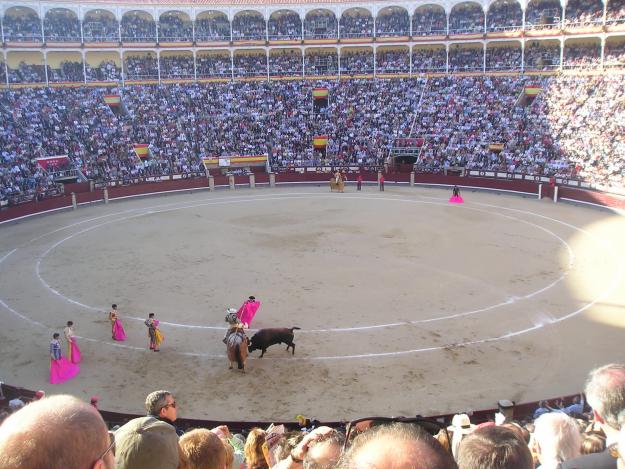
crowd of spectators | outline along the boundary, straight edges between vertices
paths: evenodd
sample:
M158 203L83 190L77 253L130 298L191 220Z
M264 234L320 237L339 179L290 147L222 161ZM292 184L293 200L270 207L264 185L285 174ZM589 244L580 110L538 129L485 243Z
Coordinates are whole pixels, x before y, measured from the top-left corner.
M151 17L145 18L139 14L134 14L131 12L124 15L121 21L121 38L122 42L156 42L156 23Z
M341 54L340 63L341 74L349 75L350 74L373 74L374 70L374 57L372 51L358 51L360 52L345 53Z
M149 80L158 79L159 75L158 60L156 54L150 52L145 54L129 55L129 54L124 57L124 78L127 80Z
M109 14L92 15L88 13L83 22L83 37L85 43L92 42L120 42L119 29L119 24L117 20L114 16Z
M603 2L600 0L569 0L567 3L565 13L565 26L569 28L578 27L586 27L603 23Z
M333 75L338 73L338 55L335 50L326 51L305 54L305 74L308 76Z
M393 10L388 13L380 13L376 19L376 37L385 37L410 36L410 18L407 12L402 9L401 11L397 10Z
M544 71L554 69L560 67L560 42L546 43L532 42L534 43L526 43L524 54L525 66L524 64L525 70L540 70Z
M239 14L234 17L232 24L232 41L241 40L265 40L266 36L266 25L263 17L258 14Z
M604 66L612 68L621 68L625 67L625 42L612 42L607 42L605 46L604 55Z
M48 80L51 82L84 82L84 69L82 61L78 61L64 60L66 61L61 61L58 68L49 67L49 73Z
M529 78L525 77L442 77L425 79L359 80L320 83L276 81L129 86L120 91L124 112L115 114L105 105L103 96L115 90L95 88L27 89L3 91L0 95L1 120L8 123L1 130L5 173L40 156L69 155L71 162L89 177L111 179L199 170L203 155L269 154L273 166L318 165L321 160L373 165L383 162L395 138L406 136L414 120L413 136L427 136L418 168L432 172L450 166L578 177L597 183L623 185L625 143L622 130L625 123L623 76ZM126 56L125 65L128 80L155 76L156 56ZM193 76L193 66L190 57L161 57L165 78ZM413 50L416 70L445 67L444 49ZM466 68L483 60L479 50L460 49L451 55L452 67ZM315 111L310 106L313 86L328 86L330 95L328 107ZM52 80L78 79L68 74L82 72L82 64L77 61L49 71ZM541 85L543 91L530 106L518 105L518 99L527 84ZM360 73L362 64L372 64L372 54L353 56L354 62L345 64L346 73ZM313 135L329 135L329 142L324 155L312 150ZM151 159L139 161L133 151L132 143L149 143ZM511 49L502 56L491 56L489 64L500 67L519 52ZM22 176L35 179L28 188L38 187L45 176L33 168ZM235 57L242 74L248 70L241 60L262 61L265 56ZM405 64L406 55L389 51L384 67L394 60ZM207 67L215 67L227 57L205 56ZM503 151L491 151L490 144L504 143ZM214 72L201 68L197 71L200 78ZM256 62L252 69L263 70ZM11 195L18 190L11 184Z
M484 19L484 12L481 7L475 4L469 4L465 6L457 6L453 8L449 18L449 34L460 34L483 33L485 28Z
M442 7L431 7L425 6L419 8L416 10L412 20L412 32L414 37L421 36L430 36L447 35L447 15Z
M272 15L268 22L268 28L269 40L302 40L302 23L299 15L289 12L290 13L279 15Z
M172 79L176 78L185 79L194 79L195 77L194 62L193 55L189 54L167 55L161 54L160 61L161 79Z
M625 23L625 0L610 0L607 5L606 18L606 25L613 25Z
M5 14L2 19L3 33L6 41L23 42L42 42L42 26L41 21L37 15L31 11L26 11L19 15L15 15Z
M228 78L232 76L232 61L230 55L200 54L196 55L196 65L198 78Z
M517 1L514 0L510 1L499 1L492 4L489 8L487 14L487 32L519 30L522 28L523 20L523 15L520 4Z
M26 84L31 83L46 83L46 66L37 64L28 64L23 61L18 64L18 68L15 69L11 68L8 69L8 73L9 83L22 83Z
M503 47L489 47L486 51L486 71L492 70L494 71L501 70L520 70L522 66L522 51L521 47L507 46Z
M300 52L296 50L282 50L269 54L269 68L271 76L301 76L303 67L303 58Z
M101 62L97 67L92 67L87 63L85 64L86 78L88 82L99 81L121 81L122 72L121 68L114 61L106 60Z
M267 56L263 54L253 53L242 53L234 55L234 77L267 77Z
M340 38L368 38L373 36L374 24L373 17L368 12L364 14L358 12L351 14L344 13L340 19Z
M163 14L160 18L158 28L159 26L159 42L193 42L193 25L191 21L187 19L186 20L174 14Z
M413 73L438 72L439 73L447 71L447 56L446 49L442 47L435 48L421 49L413 48L412 57L412 61Z
M451 45L449 51L449 68L450 72L478 72L483 70L484 64L484 49L481 47L471 47L463 48L456 45Z
M218 15L210 18L200 18L196 20L195 27L195 40L199 42L204 41L221 41L230 40L230 23L225 15Z
M599 67L601 60L601 47L599 42L592 44L571 45L565 44L564 52L563 65L564 68L595 68Z
M306 17L304 23L304 39L337 39L338 32L337 28L338 24L336 17L332 14L328 13L327 14L321 13L309 13Z
M384 50L378 49L376 64L376 69L378 74L391 73L409 73L410 69L410 58L408 49L396 50Z
M81 27L80 22L75 14L67 10L53 9L48 12L45 17L43 22L44 26L44 33L46 42L82 42Z
M616 468L625 463L625 420L625 365L611 364L590 371L584 393L567 406L542 401L533 416L514 416L514 402L499 400L499 410L487 420L472 422L469 413L454 414L451 424L422 418L365 418L328 425L302 417L292 424L269 425L266 429L255 427L237 432L224 424L211 429L186 426L180 417L184 410L184 402L165 389L152 392L145 399L145 416L134 418L109 430L94 401L89 404L69 395L35 397L28 405L19 399L12 399L0 419L0 465L6 469L37 467L42 460L51 469L82 467L129 469L148 467L152 469L346 469L391 467L395 469L529 469Z
M525 26L525 30L534 29L560 29L562 17L563 12L561 4L558 0L534 0L528 4L526 11Z
M0 64L0 84L5 84L7 81L6 67L6 63L3 61L1 61Z

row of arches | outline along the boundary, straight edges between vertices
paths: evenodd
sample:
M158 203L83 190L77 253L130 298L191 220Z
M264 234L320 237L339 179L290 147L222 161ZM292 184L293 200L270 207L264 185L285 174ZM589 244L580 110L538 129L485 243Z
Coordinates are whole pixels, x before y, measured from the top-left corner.
M186 12L175 10L163 12L157 17L144 10L125 11L120 22L113 12L106 9L95 9L87 11L81 21L75 12L67 8L53 8L47 11L42 21L34 9L24 6L15 6L7 9L1 19L3 41L120 42L187 42L254 40L259 41L419 36L476 33L538 28L586 26L596 24L625 24L625 0L608 0L605 6L602 0L569 0L563 10L559 0L531 0L524 11L516 0L495 0L485 10L481 4L470 1L457 4L448 12L440 5L430 4L419 6L412 15L405 7L393 6L384 8L374 17L369 9L362 7L348 8L338 18L331 10L320 8L309 11L302 18L298 12L287 9L275 11L266 19L260 11L244 10L236 13L231 21L224 12L213 10L200 12L193 18Z
M180 50L158 51L151 50L111 51L64 52L14 51L0 57L0 76L6 84L72 82L122 82L132 80L189 80L250 78L269 79L273 78L364 75L383 76L401 74L518 71L544 71L565 68L625 68L625 36L614 36L603 40L599 38L584 38L489 42L482 41L412 46L379 46L374 50L372 46L270 49L239 49L231 53L226 50Z

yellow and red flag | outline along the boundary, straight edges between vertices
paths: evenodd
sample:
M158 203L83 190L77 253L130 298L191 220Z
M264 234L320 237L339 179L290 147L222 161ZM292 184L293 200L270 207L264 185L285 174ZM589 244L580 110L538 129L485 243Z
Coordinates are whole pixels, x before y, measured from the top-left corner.
M139 158L145 158L149 157L149 145L147 144L134 144L134 150L136 154Z
M120 95L104 95L104 100L107 105L111 107L120 106L121 102L121 98Z
M327 146L328 140L328 136L314 136L313 139L313 147L316 148L324 148Z
M319 87L317 88L313 88L312 95L313 93L313 99L317 100L318 99L327 99L329 95L329 91L328 88L323 87Z
M524 92L526 96L537 96L542 90L541 86L537 86L531 85L532 86L527 86L524 88Z

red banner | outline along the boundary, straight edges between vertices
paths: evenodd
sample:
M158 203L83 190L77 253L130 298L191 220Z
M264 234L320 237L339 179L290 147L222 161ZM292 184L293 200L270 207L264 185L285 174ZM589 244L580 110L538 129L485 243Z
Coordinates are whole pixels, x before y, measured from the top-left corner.
M37 164L41 167L46 171L54 171L60 168L64 168L71 163L67 155L60 155L58 156L39 158L37 158Z

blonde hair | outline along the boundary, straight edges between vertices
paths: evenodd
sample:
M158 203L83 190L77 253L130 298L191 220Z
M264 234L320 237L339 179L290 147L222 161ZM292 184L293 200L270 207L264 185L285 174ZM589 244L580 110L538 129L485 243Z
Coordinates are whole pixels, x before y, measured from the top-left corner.
M245 461L248 468L251 469L257 469L268 468L268 464L263 453L262 447L266 440L266 432L259 428L253 428L248 435L244 448Z
M226 466L227 458L227 452L222 441L217 435L206 429L196 429L186 433L180 437L179 444L187 464L187 467L191 469L222 469Z

